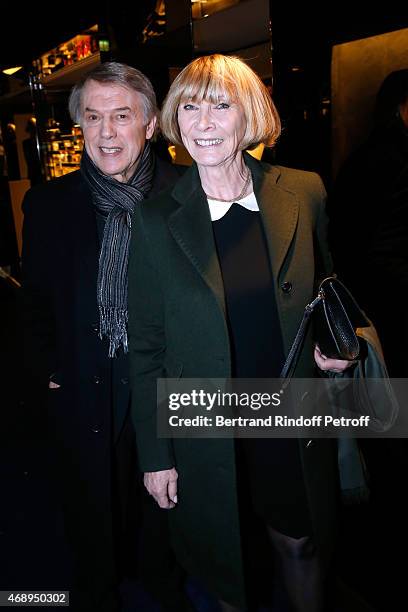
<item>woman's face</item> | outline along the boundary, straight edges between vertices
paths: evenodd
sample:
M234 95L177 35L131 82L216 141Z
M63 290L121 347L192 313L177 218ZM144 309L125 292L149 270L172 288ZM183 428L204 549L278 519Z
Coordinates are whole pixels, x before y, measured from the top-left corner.
M227 102L220 99L216 104L204 100L200 102L186 101L179 104L178 111L178 122L183 143L191 156L199 166L221 166L234 159L242 141L246 130L246 120L243 108L238 102Z

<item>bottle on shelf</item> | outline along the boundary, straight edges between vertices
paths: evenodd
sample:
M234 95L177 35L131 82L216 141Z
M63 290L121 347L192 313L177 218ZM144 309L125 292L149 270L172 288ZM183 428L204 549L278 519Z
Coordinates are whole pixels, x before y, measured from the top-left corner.
M75 170L79 169L80 165L83 143L82 133L79 126L75 125L71 128L71 132L67 133L61 134L58 123L51 118L47 123L47 135L48 137L46 149L47 159L47 178L49 179L64 175Z

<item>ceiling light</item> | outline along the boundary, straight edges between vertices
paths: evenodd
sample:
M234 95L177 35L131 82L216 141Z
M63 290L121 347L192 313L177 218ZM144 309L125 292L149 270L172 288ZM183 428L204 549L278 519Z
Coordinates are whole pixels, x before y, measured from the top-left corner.
M7 75L10 76L22 69L22 66L16 66L18 67L7 68L9 69L4 69L2 72Z

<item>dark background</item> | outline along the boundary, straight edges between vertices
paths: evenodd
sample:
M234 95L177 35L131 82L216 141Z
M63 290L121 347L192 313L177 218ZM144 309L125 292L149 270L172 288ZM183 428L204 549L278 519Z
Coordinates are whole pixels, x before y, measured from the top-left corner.
M77 33L93 24L98 22L99 15L103 10L104 3L76 2L59 4L50 0L41 0L36 3L24 4L7 0L2 5L0 12L0 68L22 65L29 62L52 48L57 46Z
M87 1L56 4L55 0L42 0L25 8L19 3L8 0L3 3L0 13L0 68L26 63L37 57L91 25L98 22L122 34L123 38L137 36L139 20L148 14L155 6L155 0L143 0L120 3L108 0L96 3ZM368 36L408 26L408 14L398 2L379 3L377 7L373 3L348 1L322 4L276 2L271 0L272 35L284 38L292 48L293 57L300 51L305 55L318 46Z

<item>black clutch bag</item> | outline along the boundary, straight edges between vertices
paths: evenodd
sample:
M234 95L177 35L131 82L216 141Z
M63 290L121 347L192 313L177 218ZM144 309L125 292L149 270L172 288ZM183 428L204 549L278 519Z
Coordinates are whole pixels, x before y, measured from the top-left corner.
M364 415L370 416L370 430L378 432L384 432L391 428L399 414L399 404L388 376L380 342L376 330L359 307L348 289L335 277L328 277L321 282L317 296L305 309L302 320L280 376L285 381L282 386L288 385L296 366L310 319L312 318L314 326L314 338L321 351L326 357L358 362L355 368L350 368L347 380L355 383L343 388L351 392L343 396L347 416ZM333 409L342 409L338 396L333 405Z
M311 303L306 306L300 326L281 373L282 378L289 378L294 371L310 319L313 315L314 334L315 340L321 351L326 357L351 361L361 358L361 345L356 330L363 327L370 327L370 323L347 288L336 278L332 276L324 279L320 284L317 296Z
M347 288L335 277L328 277L320 283L318 295L318 301L315 306L313 319L315 339L321 351L326 357L351 361L360 358L361 346L356 332L357 328L369 327L370 323Z

